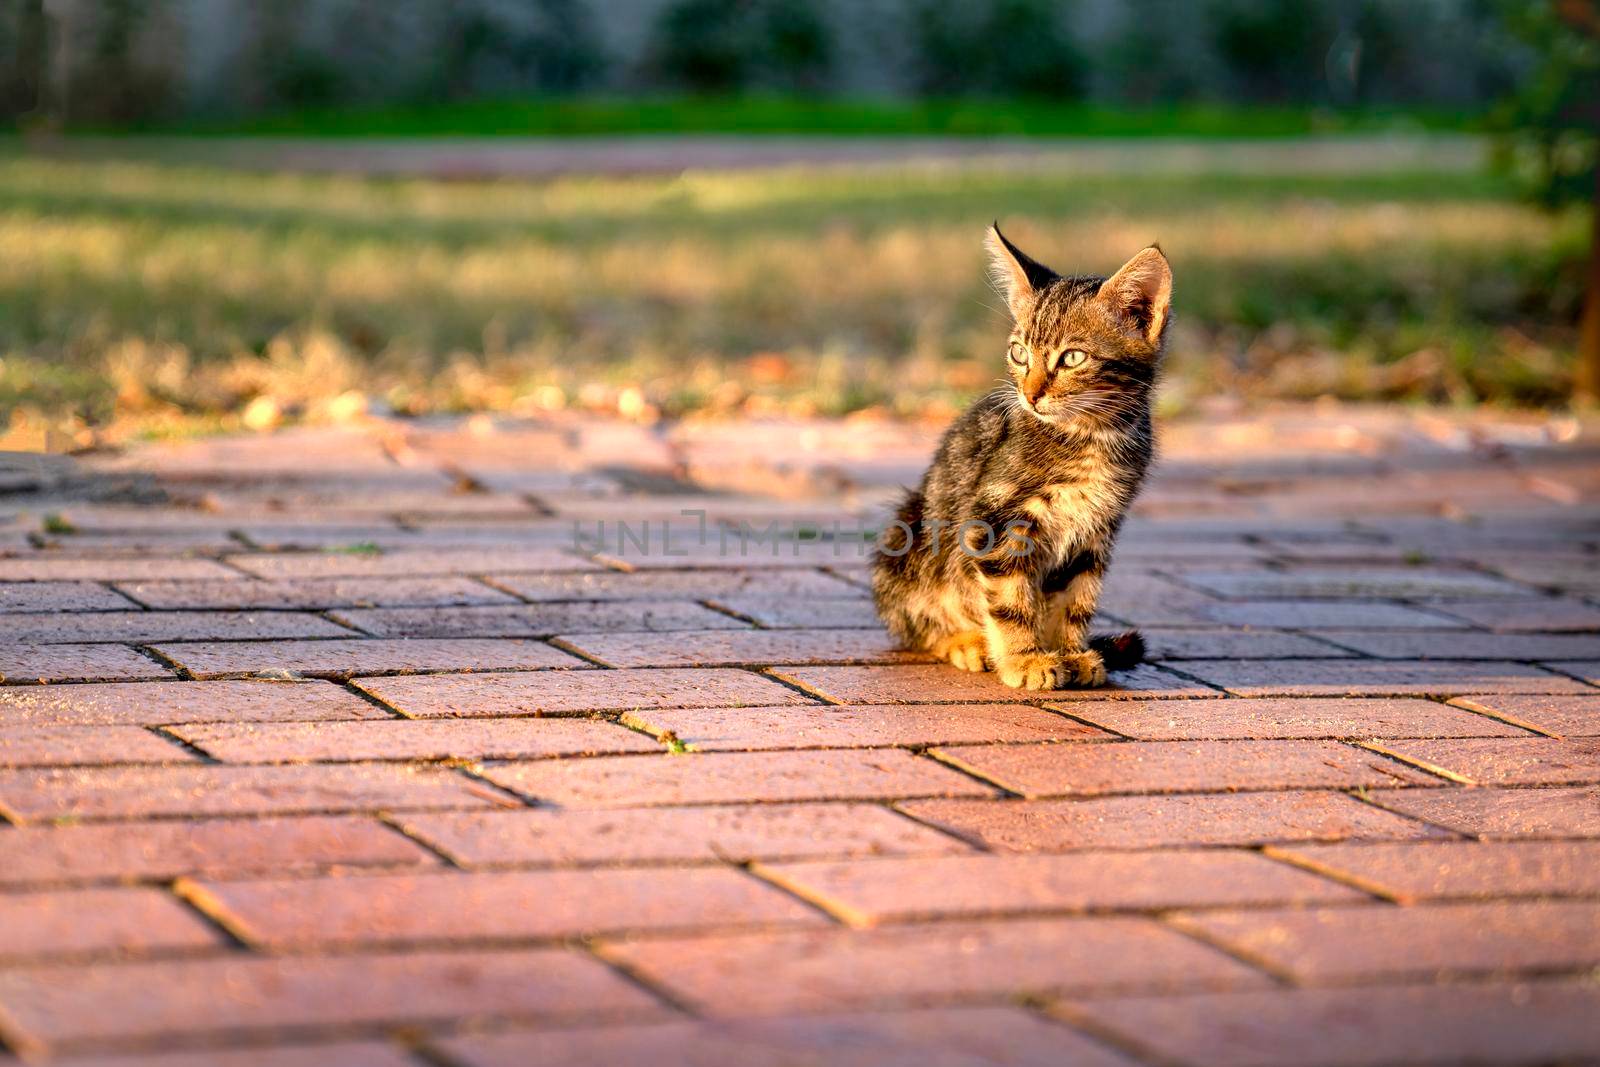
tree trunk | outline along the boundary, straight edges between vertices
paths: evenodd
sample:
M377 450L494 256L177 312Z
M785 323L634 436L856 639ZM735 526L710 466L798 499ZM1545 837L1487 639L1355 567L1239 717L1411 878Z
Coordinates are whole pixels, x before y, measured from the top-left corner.
M1593 404L1600 400L1600 168L1597 168L1587 274L1586 290L1580 325L1574 385L1575 399L1582 403Z
M0 56L11 68L7 75L0 79L0 117L16 118L42 112L46 101L47 83L48 41L43 0L21 0L14 12L9 56Z

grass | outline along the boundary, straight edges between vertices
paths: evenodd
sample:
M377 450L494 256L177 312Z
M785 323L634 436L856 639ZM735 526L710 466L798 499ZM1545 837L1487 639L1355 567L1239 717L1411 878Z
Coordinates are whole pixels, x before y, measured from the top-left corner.
M78 442L274 426L285 420L338 421L375 408L411 413L592 407L643 420L696 412L945 415L994 382L1006 325L983 278L982 227L998 214L1023 247L1062 269L1106 273L1144 244L1158 239L1176 264L1177 314L1166 405L1176 409L1211 398L1318 397L1554 406L1566 399L1586 218L1543 214L1518 202L1499 180L1481 175L1252 176L1140 174L1085 176L1052 167L883 167L480 183L243 174L156 163L57 162L0 153L0 409L16 428L62 422Z
M1192 104L1143 109L1090 104L1037 101L936 100L915 102L876 100L821 100L754 96L750 97L613 99L577 98L486 100L395 107L302 109L242 120L192 121L149 128L151 132L210 135L341 137L542 136L713 133L793 135L1094 136L1288 137L1317 133L1403 129L1460 130L1477 128L1480 116L1447 110L1381 109L1335 111L1303 107L1238 107L1219 104Z

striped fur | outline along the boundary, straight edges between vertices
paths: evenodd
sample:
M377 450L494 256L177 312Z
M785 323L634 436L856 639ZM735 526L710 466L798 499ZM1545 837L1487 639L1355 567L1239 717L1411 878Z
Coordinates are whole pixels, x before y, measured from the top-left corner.
M1143 643L1137 634L1091 638L1088 631L1118 530L1154 456L1151 399L1170 315L1171 272L1159 248L1144 249L1111 277L1060 277L1016 249L995 227L988 234L994 273L1015 319L1006 357L1012 384L975 402L949 429L918 489L909 493L879 540L873 579L876 607L891 632L908 647L926 649L967 670L993 669L1007 685L1036 689L1103 685L1106 670L1131 666L1143 657Z

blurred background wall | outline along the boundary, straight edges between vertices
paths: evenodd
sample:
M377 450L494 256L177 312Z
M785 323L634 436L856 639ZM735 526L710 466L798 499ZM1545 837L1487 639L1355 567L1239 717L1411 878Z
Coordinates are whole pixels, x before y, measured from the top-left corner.
M755 92L888 97L1032 96L1124 103L1210 101L1348 106L1381 104L1473 109L1504 94L1531 64L1526 44L1508 32L1497 0L867 0L95 0L0 0L0 46L10 51L14 81L34 66L41 17L51 25L44 92L51 113L65 120L118 122L178 116L241 116L303 106L364 105L546 93Z

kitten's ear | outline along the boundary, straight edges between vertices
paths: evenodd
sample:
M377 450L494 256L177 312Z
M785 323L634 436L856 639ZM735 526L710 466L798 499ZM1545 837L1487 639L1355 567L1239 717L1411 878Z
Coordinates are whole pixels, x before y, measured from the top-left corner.
M990 257L991 276L997 289L1004 295L1014 317L1020 317L1037 292L1057 278L1055 273L1019 250L1002 234L996 222L990 226L986 236L986 244Z
M1169 315L1172 286L1172 275L1170 265L1158 246L1153 245L1139 252L1102 285L1097 298L1105 301L1152 345L1159 345Z

